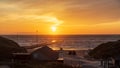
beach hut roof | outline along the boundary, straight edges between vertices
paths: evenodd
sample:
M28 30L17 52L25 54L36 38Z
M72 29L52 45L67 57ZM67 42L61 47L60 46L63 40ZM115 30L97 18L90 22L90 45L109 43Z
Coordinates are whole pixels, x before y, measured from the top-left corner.
M58 52L57 52L53 50L49 47L48 46L44 46L38 49L32 53L32 57L37 60L57 60L58 58Z

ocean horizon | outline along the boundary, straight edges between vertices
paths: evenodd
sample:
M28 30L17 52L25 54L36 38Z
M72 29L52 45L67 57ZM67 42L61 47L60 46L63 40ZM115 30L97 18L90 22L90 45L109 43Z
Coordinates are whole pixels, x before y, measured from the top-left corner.
M57 50L60 48L62 48L66 50L85 50L92 49L103 43L108 42L120 40L120 35L100 35L96 34L98 35L0 35L10 39L15 41L16 42L21 46L28 46L39 43L39 44L44 43L52 42L52 41L56 42L60 42L59 44L55 44L49 45L47 46L50 46L52 49Z

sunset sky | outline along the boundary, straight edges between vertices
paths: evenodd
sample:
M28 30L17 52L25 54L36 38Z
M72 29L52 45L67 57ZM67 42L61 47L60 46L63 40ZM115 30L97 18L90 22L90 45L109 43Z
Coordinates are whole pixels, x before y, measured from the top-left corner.
M38 34L120 34L120 0L0 0L0 34L18 34L16 33L23 34L36 34L36 31L38 31Z

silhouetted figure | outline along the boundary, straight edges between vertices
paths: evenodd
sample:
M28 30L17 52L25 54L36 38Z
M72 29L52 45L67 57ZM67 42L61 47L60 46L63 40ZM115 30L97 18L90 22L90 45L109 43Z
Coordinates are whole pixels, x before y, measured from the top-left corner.
M69 51L68 54L69 55L76 55L76 53L73 49L73 51Z
M74 56L75 54L76 56L76 52L74 51L72 51Z
M115 66L116 68L120 68L120 61L118 60L115 61Z
M68 55L71 55L73 53L70 51L69 50Z

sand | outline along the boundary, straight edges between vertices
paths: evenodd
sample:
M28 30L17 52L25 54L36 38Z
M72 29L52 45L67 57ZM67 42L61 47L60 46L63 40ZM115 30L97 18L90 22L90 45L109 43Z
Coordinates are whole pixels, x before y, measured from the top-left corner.
M75 50L76 54L77 55L70 55L68 54L69 50L63 50L65 51L61 51L60 56L61 58L62 56L64 60L64 64L70 65L74 67L87 68L102 68L100 65L100 61L94 60L90 60L84 57L85 56L87 55L88 51L86 50Z

